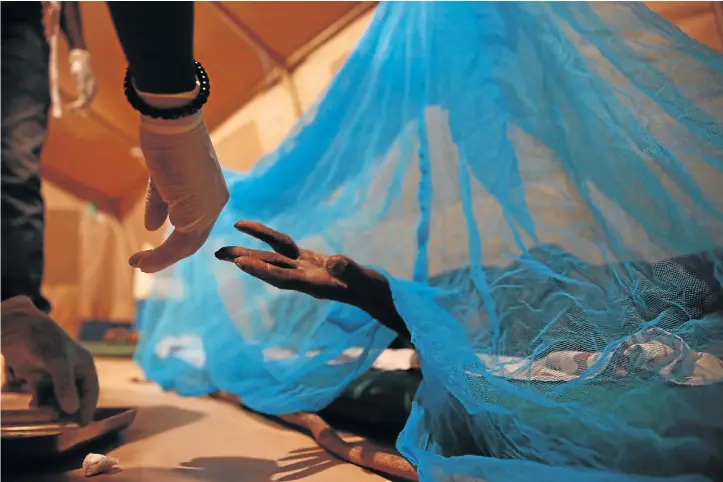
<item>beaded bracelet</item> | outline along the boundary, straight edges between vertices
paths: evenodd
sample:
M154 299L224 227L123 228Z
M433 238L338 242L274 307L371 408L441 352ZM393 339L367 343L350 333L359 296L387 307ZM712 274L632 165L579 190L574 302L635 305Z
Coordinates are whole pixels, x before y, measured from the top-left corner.
M210 95L210 80L205 70L199 61L195 61L195 71L196 77L201 86L197 97L190 103L182 107L166 109L159 109L151 106L144 102L136 90L133 85L133 76L129 67L126 71L124 81L124 90L126 98L132 107L143 115L151 118L172 120L192 115L199 111L207 101Z

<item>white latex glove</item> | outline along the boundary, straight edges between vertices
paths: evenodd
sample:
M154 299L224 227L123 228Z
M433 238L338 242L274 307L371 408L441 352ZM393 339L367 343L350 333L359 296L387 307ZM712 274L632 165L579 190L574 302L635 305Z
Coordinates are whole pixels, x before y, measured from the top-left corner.
M69 61L70 71L75 81L77 98L70 106L71 110L80 113L86 113L90 105L96 94L96 84L91 65L91 55L87 50L79 49L72 49L69 54Z
M216 220L229 198L229 192L201 112L176 120L155 119L141 116L140 133L141 146L150 175L145 212L145 228L152 231L160 229L168 218L175 229L167 239L157 248L134 254L129 261L130 265L148 273L157 272L195 253L206 241Z
M2 302L0 309L2 313L2 353L4 357L6 370L13 382L22 382L28 385L33 395L32 407L51 406L54 410L58 408L68 415L76 416L80 425L85 425L93 419L99 395L99 387L96 369L91 354L71 338L43 312L37 309L29 298L24 296L16 296Z

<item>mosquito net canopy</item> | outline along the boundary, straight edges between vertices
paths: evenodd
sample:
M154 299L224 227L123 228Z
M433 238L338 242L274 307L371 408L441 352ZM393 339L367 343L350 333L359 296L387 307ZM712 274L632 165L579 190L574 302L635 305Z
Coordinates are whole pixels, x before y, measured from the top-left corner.
M723 57L694 41L640 3L583 2L403 2L381 4L369 28L329 88L278 149L248 174L226 173L232 197L203 250L155 277L152 294L141 314L141 338L137 358L149 378L181 394L196 395L219 389L234 393L250 408L273 415L324 408L388 346L396 335L359 309L269 286L214 258L213 252L225 244L268 249L233 229L240 219L255 220L293 237L301 246L325 253L341 253L387 274L397 310L409 327L424 377L397 448L416 466L422 481L711 480L723 464L723 292Z

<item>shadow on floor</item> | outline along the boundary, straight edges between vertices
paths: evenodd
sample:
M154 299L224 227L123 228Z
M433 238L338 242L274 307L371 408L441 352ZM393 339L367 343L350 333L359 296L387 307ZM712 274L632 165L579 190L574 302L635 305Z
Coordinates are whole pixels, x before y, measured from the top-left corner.
M6 444L2 447L2 480L33 481L41 481L50 480L54 481L77 480L73 477L85 478L80 474L71 472L81 466L84 458L89 452L102 453L107 453L123 444L147 439L159 434L196 422L204 417L202 413L171 406L145 406L137 407L137 415L132 425L121 434L111 434L93 441L61 455L39 459L28 453L18 453ZM67 476L59 475L71 471Z
M133 423L124 433L124 441L128 443L147 439L159 434L196 422L205 416L203 413L184 409L168 405L160 405L158 406L141 406L136 408L137 414Z
M345 463L320 449L314 447L292 451L288 456L277 461L244 457L210 457L194 459L175 468L130 468L107 474L103 474L93 477L93 482L101 482L105 480L116 482L275 482L291 482L302 481L335 466ZM3 480L14 482L69 482L86 480L79 469L62 472L60 468L56 467L54 473L43 473L3 474Z
M100 453L107 453L121 445L123 441L122 435L113 434L97 439L90 443L76 448L61 455L39 458L26 454L18 454L4 446L2 452L2 473L0 478L4 481L31 482L78 480L85 477L78 472L75 477L67 478L65 473L74 471L82 465L83 460L89 452Z
M320 473L330 468L344 463L320 449L314 448L295 450L288 456L276 461L238 457L215 457L199 458L183 464L176 471L181 474L203 482L225 482L231 480L242 482L260 481L290 482L299 481Z

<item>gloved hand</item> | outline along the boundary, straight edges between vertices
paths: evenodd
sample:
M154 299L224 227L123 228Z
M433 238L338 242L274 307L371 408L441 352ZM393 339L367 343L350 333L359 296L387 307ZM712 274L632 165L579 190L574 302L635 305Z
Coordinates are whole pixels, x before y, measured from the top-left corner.
M97 92L95 78L91 66L91 55L87 50L81 49L72 49L69 54L69 61L70 71L75 81L77 98L70 106L71 110L80 113L86 113Z
M230 197L224 177L201 112L175 120L152 119L141 115L141 146L150 175L145 214L145 228L152 231L160 229L168 218L175 229L162 245L153 250L136 253L130 258L129 263L147 273L157 272L195 253L207 239L218 216Z
M341 302L361 309L407 340L411 339L410 334L403 320L396 310L388 281L381 273L360 265L348 257L338 254L331 256L299 248L289 236L275 231L259 223L248 221L240 221L235 224L235 228L268 244L275 252L262 251L232 246L220 248L215 254L217 259L232 262L244 272L280 289L298 291L316 298Z
M81 425L85 425L93 419L99 395L99 387L96 369L91 354L72 339L44 313L36 308L28 297L16 296L2 302L0 308L2 312L2 353L5 359L6 372L12 379L8 382L23 382L28 384L33 396L32 407L50 406L76 418Z

